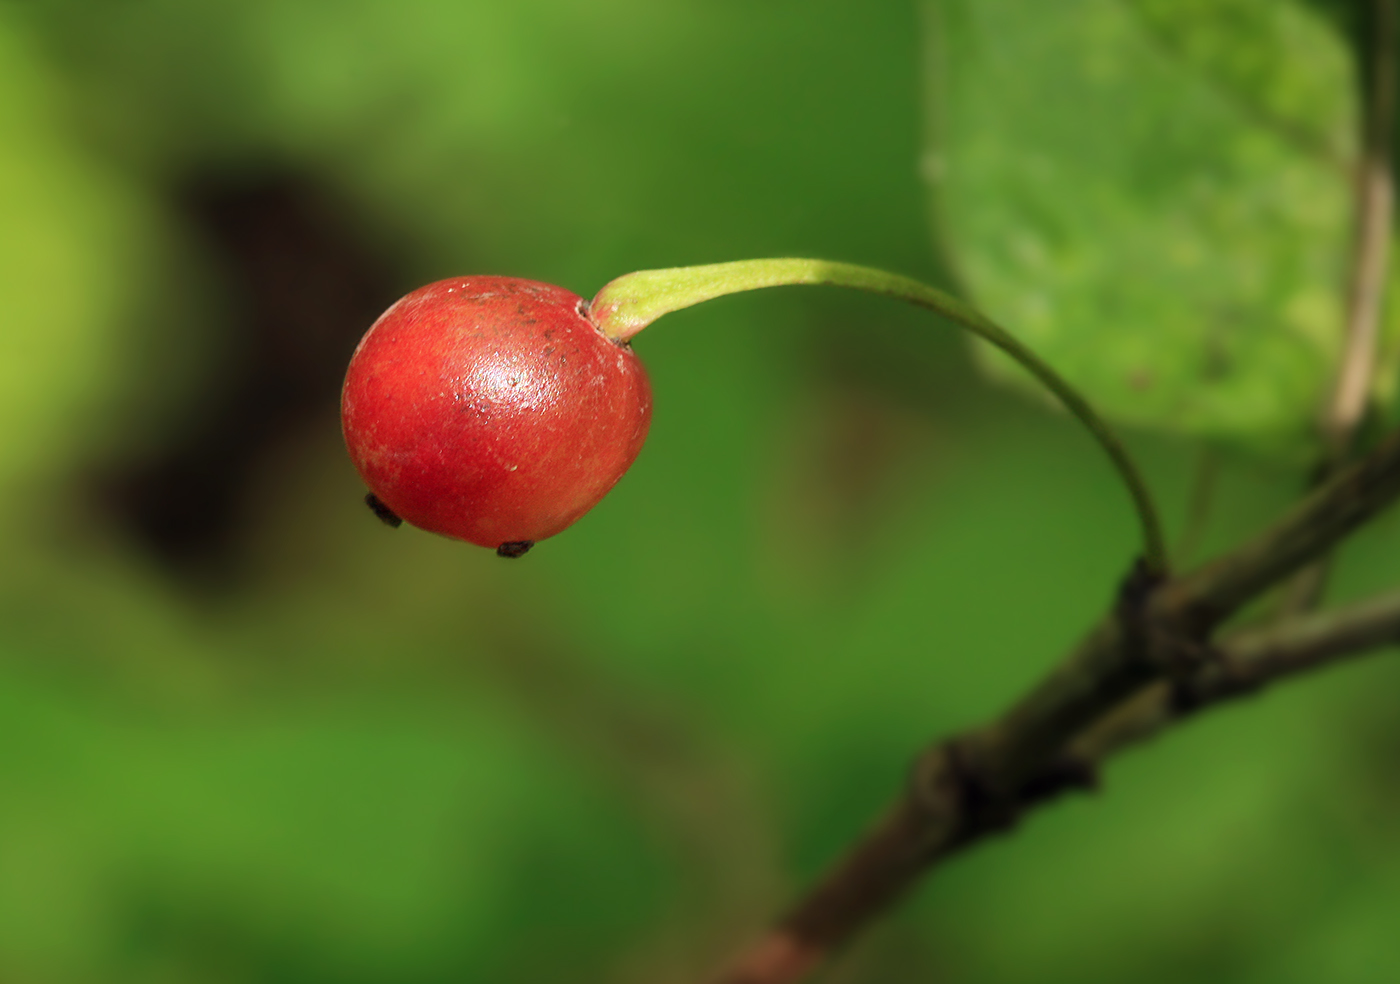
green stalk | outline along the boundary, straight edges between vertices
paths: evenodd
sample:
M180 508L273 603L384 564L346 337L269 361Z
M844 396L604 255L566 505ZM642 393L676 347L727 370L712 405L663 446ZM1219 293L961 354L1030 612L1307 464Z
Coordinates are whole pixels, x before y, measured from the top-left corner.
M660 316L719 296L767 287L804 284L841 286L894 297L938 313L1007 353L1036 378L1093 434L1112 462L1132 498L1142 528L1143 558L1152 573L1165 576L1169 567L1157 511L1142 476L1117 437L1077 391L1020 341L977 311L948 294L909 278L857 265L808 259L783 258L740 261L710 265L634 272L617 278L602 288L589 307L589 316L602 332L618 342L626 342Z

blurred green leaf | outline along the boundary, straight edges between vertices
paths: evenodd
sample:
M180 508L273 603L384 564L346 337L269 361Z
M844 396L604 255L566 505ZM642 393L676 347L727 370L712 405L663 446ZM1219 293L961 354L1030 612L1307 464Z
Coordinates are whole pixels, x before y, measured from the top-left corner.
M1233 441L1259 452L1298 452L1309 445L1317 407L1328 386L1343 329L1342 291L1350 221L1349 171L1356 111L1349 50L1336 32L1306 8L1273 0L1180 3L1160 0L1072 0L1051 4L1022 0L933 0L925 33L934 110L925 172L936 190L939 220L951 257L975 298L1082 388L1103 411L1127 423ZM1021 380L1001 359L986 360L999 377Z

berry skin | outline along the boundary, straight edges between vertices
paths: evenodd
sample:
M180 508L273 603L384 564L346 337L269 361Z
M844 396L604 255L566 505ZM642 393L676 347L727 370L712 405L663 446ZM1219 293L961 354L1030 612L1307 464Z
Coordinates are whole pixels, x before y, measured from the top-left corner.
M586 316L583 299L559 287L516 278L477 276L443 280L415 290L391 306L366 333L352 357L342 393L342 427L352 461L372 493L387 511L425 530L495 549L504 556L519 556L535 542L563 531L597 503L631 465L645 440L651 416L651 391L644 368L629 346L609 340Z

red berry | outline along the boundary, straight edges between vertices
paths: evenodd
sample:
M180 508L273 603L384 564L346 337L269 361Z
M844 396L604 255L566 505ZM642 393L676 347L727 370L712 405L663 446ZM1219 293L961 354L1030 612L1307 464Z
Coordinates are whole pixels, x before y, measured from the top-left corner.
M370 327L351 359L342 394L342 423L347 446L360 474L382 506L420 528L515 555L572 525L613 487L639 453L650 423L651 393L645 370L629 346L609 340L585 315L583 299L560 287L514 278L480 276L443 280L418 289L397 301Z

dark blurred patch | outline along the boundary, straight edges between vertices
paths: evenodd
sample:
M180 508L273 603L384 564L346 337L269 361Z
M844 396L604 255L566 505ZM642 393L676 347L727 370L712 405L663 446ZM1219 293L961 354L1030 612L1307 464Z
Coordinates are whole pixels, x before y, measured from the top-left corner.
M901 519L925 501L938 474L943 444L939 420L925 407L911 407L842 377L833 377L822 390L814 391L786 439L766 498L763 523L769 554L777 566L774 583L789 590L798 585L825 594L845 596L871 582L870 566L884 563L901 529Z
M187 423L154 455L130 463L99 481L100 495L109 512L157 556L181 574L228 575L241 529L258 509L249 499L254 477L269 450L317 416L335 413L343 370L360 335L401 291L388 263L375 254L345 207L311 175L268 169L260 173L196 174L171 190L175 213L188 223L193 241L202 244L220 293L209 301L224 309L186 329L228 334L217 343L222 356L195 405L184 407Z
M965 344L955 331L929 332L921 321L891 317L861 322L857 332L845 321L811 343L809 376L816 381L781 442L764 502L765 551L775 564L773 584L843 597L872 582L871 567L885 562L909 516L924 512L949 450L944 419L980 382L969 366Z

